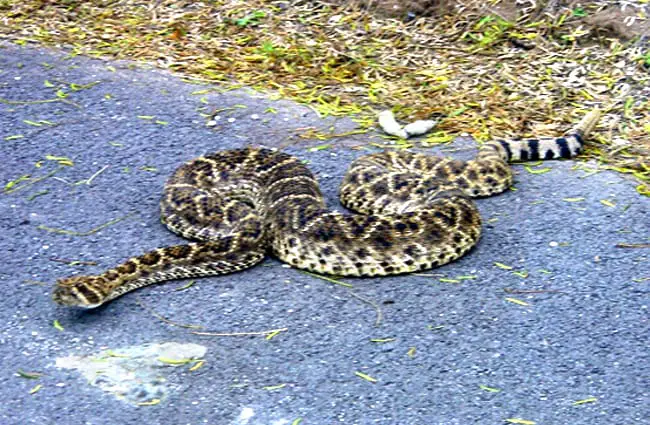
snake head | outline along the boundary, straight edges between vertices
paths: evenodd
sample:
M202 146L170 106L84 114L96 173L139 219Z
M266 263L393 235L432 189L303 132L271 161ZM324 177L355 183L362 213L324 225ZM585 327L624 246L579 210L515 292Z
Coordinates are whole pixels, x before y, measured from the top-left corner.
M53 301L60 305L84 308L88 309L97 307L105 301L106 297L105 290L107 282L102 277L94 276L74 276L58 280L52 294Z

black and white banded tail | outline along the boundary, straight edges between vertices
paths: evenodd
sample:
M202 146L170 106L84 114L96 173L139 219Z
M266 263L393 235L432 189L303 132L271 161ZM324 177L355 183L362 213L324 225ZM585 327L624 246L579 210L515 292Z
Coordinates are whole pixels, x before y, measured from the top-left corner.
M582 151L585 139L594 128L600 119L601 114L600 110L596 108L586 114L580 122L569 130L562 137L546 137L523 139L496 139L483 146L483 150L489 150L490 147L498 152L502 158L508 162L535 160L545 160L561 158L573 158Z

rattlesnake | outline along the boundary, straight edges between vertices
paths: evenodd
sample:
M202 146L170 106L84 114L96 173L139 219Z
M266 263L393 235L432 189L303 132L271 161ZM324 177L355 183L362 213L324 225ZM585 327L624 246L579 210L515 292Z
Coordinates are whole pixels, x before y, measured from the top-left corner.
M341 202L348 208L362 214L344 214L327 209L316 179L306 166L296 157L270 149L254 148L220 151L192 160L179 167L165 185L161 206L162 221L171 231L198 242L156 249L95 276L75 276L58 280L53 293L54 301L63 305L93 308L137 288L164 280L223 274L245 269L261 261L268 251L291 266L319 273L347 276L377 276L412 272L442 265L459 258L476 244L481 234L481 218L471 197L485 197L504 191L512 185L512 175L508 161L571 158L581 151L584 139L597 123L600 113L594 109L562 137L515 140L496 140L483 144L474 160L460 161L404 151L375 153L360 157L351 164L340 189Z

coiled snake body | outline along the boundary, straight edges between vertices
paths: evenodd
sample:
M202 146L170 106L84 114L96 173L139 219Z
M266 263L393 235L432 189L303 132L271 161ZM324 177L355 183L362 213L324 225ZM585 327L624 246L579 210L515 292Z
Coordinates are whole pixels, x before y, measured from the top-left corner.
M562 137L518 140L495 140L483 145L474 160L461 161L402 151L375 153L361 157L352 163L340 189L341 202L348 208L361 214L344 214L327 209L315 177L300 160L287 154L267 149L249 148L216 152L190 161L179 167L166 183L161 204L162 221L171 231L196 242L153 250L95 276L76 276L58 280L53 293L54 301L63 305L93 308L137 288L165 280L224 274L245 269L261 261L268 251L291 266L319 273L347 276L376 276L412 272L442 265L459 258L477 244L481 231L481 218L471 197L485 197L504 191L512 184L512 175L508 161L571 158L581 151L584 139L598 121L599 113L596 109Z

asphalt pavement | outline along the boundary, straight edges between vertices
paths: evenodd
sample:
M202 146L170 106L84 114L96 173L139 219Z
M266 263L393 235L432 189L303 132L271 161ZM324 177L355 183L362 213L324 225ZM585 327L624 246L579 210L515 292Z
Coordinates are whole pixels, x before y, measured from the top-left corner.
M231 275L155 285L128 294L97 310L84 311L54 306L49 297L55 279L81 273L96 273L150 249L181 241L159 222L158 201L165 178L182 162L210 151L254 145L280 147L306 161L318 177L330 205L338 209L337 188L350 161L374 149L368 142L385 143L377 134L318 140L314 133L345 133L356 127L348 118L320 118L308 107L245 89L229 90L190 81L142 65L77 57L66 52L0 42L0 211L0 281L2 286L0 348L0 424L317 424L487 424L592 425L647 424L650 417L650 373L648 312L650 201L636 193L634 181L591 164L555 160L528 168L516 164L516 189L478 202L486 225L479 245L459 261L419 275L342 280L347 286L302 273L271 258L249 270ZM467 140L443 147L444 154L462 157L472 156ZM217 115L215 126L205 125L211 115Z

